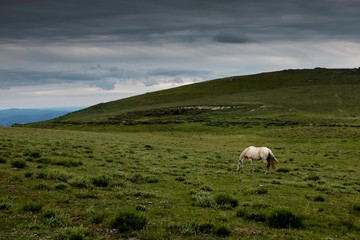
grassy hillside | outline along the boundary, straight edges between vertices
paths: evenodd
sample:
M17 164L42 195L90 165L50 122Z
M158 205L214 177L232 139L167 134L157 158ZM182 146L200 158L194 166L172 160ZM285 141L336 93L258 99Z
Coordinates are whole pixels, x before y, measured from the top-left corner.
M24 128L0 128L0 239L55 239L96 239L101 240L124 239L330 239L360 239L360 152L359 148L360 134L360 74L358 69L314 69L310 70L291 70L215 80L147 94L95 106L50 121L24 125ZM255 161L255 173L250 173L251 167L247 160L239 173L236 169L236 161L241 151L250 145L270 147L280 163L276 169L271 169L269 175L264 175L265 167L261 161Z
M27 125L35 127L62 127L66 125L81 125L85 124L98 125L127 125L201 122L212 125L220 124L225 125L251 122L257 124L285 123L300 124L312 122L324 125L324 118L328 124L342 123L347 124L359 124L358 119L360 112L358 105L360 101L360 69L325 69L319 68L309 70L288 70L244 76L239 76L203 82L175 88L141 95L129 98L97 105L50 121Z

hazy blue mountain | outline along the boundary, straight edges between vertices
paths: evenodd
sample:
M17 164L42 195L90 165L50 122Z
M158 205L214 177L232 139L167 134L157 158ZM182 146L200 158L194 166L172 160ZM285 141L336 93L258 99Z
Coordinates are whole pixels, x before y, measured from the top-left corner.
M6 127L11 126L16 123L22 124L27 123L47 120L61 116L71 112L79 110L85 107L65 107L63 108L58 108L36 109L19 109L13 108L15 109L0 110L0 127Z

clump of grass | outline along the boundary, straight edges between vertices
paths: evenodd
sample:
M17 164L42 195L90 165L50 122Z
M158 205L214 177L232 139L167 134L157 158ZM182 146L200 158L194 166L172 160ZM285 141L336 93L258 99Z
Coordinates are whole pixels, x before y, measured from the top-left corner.
M69 187L68 184L63 183L59 183L55 185L55 189L58 190L64 190L68 188Z
M231 231L228 227L224 226L222 226L218 227L215 231L215 234L218 236L222 237L226 237L230 236L231 232Z
M86 228L81 225L82 226L76 227L67 227L60 229L54 239L55 240L67 240L65 239L74 240L81 240L85 239L89 236L91 235L91 231L87 228Z
M17 159L19 160L12 160L11 162L11 166L15 168L20 168L18 169L25 168L27 166L26 163L26 161L21 159Z
M126 211L124 212L120 212L116 214L114 218L111 222L111 226L112 228L116 228L120 233L124 233L133 231L137 231L141 230L146 226L147 222L147 218L143 215L136 212L130 211Z
M100 224L104 222L106 219L108 215L108 213L104 212L94 212L92 213L91 214L91 219L92 223L96 224Z
M11 208L13 204L13 200L11 198L7 197L3 197L1 198L0 199L0 210L7 210Z
M296 216L295 214L288 210L284 209L280 209L273 211L267 218L267 222L270 227L277 228L300 228L304 227L303 222L303 217L299 216Z
M360 203L355 203L352 205L352 209L355 213L356 212L360 213Z
M266 221L267 216L263 213L255 212L249 212L242 208L243 209L239 209L236 214L237 216L238 217L243 218L249 221L263 222Z
M68 160L60 160L52 162L53 165L63 166L68 167L77 167L83 165L83 162L82 161Z
M103 175L101 176L99 176L91 178L91 181L94 186L99 187L107 187L110 183L110 179L107 177Z
M32 177L34 173L32 172L25 172L24 176L27 178L31 178Z
M185 178L181 176L174 179L177 181L181 181L179 182L185 181Z
M90 182L88 178L82 177L76 176L78 177L75 177L69 180L68 182L71 186L79 188L86 188L90 187Z
M36 190L46 191L50 191L51 189L52 188L47 185L43 183L40 183L34 186L35 191Z
M4 158L0 156L0 164L4 164L7 163L6 159L4 159Z
M31 202L24 204L22 208L23 211L35 213L41 212L42 208L43 208L43 204L35 202Z
M193 205L195 206L202 207L216 207L216 202L213 195L209 192L199 191L201 192L193 192L191 193L192 197L193 202L194 201Z
M226 194L220 194L215 197L216 204L217 203L219 205L229 205L233 208L238 206L238 200Z
M129 178L130 181L137 184L150 183L157 183L159 180L155 177L149 176L145 176L145 177L140 174L136 174Z
M279 168L275 171L279 172L286 173L290 172L290 169L286 168Z
M255 193L260 195L265 194L269 193L268 192L268 188L267 190L265 187L261 187L259 188L254 191Z
M54 180L58 180L63 182L67 182L69 180L73 177L73 175L65 171L59 170L39 170L41 171L37 172L37 176L35 176L39 179Z
M307 177L306 176L305 180L317 181L321 179L320 178L318 175L311 175Z
M198 224L194 225L196 226L196 231L202 233L209 234L213 232L215 228L214 224L206 222Z
M323 196L319 195L316 196L312 199L317 202L324 202L325 200L325 198Z

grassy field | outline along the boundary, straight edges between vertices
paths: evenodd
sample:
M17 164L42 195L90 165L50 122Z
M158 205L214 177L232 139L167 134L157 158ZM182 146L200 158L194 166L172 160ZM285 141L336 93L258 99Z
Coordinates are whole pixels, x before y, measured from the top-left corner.
M117 101L101 104L49 121L23 125L16 128L0 128L0 239L143 239L360 239L360 107L360 69L317 69L309 70L291 70L220 79L142 95ZM236 162L242 150L251 145L268 146L281 163L266 176L263 162L256 162L256 171L253 175L248 160L241 172L236 171Z
M107 127L91 132L21 128L0 128L0 212L1 218L0 239L111 239L128 238L151 239L240 239L360 239L360 151L359 146L360 128L348 126L294 126L260 125L210 126L203 123L188 123L144 126L134 125L121 128ZM252 174L248 160L241 172L236 172L236 161L241 151L249 145L269 146L281 164L268 175L264 175L265 167L262 162L256 162L256 173Z

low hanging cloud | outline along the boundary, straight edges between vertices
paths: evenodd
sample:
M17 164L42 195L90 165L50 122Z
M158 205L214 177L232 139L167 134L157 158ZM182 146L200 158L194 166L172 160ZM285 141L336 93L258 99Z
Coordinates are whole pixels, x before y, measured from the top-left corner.
M167 81L172 81L175 83L182 83L181 78L186 77L194 78L195 82L197 78L201 78L202 80L212 72L208 71L200 71L176 69L164 69L144 70L140 69L136 70L123 69L112 66L104 66L99 64L94 66L87 66L69 71L50 72L42 71L16 70L0 70L0 79L4 79L0 83L0 89L8 89L12 87L23 86L49 85L54 84L80 83L98 87L105 90L110 90L114 89L116 84L127 84L131 85L134 82L139 82L147 86L157 85Z

